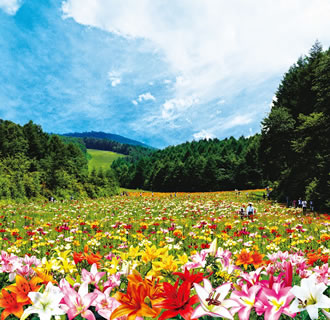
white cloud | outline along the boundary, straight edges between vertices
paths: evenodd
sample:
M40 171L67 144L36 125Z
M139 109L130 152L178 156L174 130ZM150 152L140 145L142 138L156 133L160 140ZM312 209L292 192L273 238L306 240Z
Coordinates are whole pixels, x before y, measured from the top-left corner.
M330 21L329 17L330 1L326 0L280 0L276 1L268 0L262 1L258 0L229 2L214 0L183 0L170 3L158 0L124 0L119 2L115 0L85 0L82 6L80 0L68 0L62 4L64 16L73 18L79 23L93 26L128 37L136 37L151 41L157 49L162 51L172 70L177 76L175 86L177 98L195 93L205 100L212 100L222 92L235 91L237 85L248 86L255 82L262 81L271 74L285 71L303 53L307 52L317 37L324 44L330 43Z
M201 129L201 131L194 134L193 135L194 140L196 140L207 139L207 140L215 138L215 135L203 129L202 131Z
M139 95L138 100L139 102L151 100L154 101L156 100L154 96L149 92Z
M165 102L152 110L141 120L140 126L149 125L160 128L163 124L184 119L188 111L192 123L188 127L200 132L205 126L207 117L202 115L207 109L207 115L215 115L214 122L222 126L223 130L260 120L263 114L251 112L245 115L247 105L253 105L252 110L265 111L260 101L247 99L245 105L239 105L240 111L231 104L242 93L251 92L270 79L278 78L303 54L307 53L317 38L326 47L330 45L330 0L264 0L242 0L230 1L208 0L182 0L178 1L150 0L84 0L84 5L78 0L64 0L62 7L64 18L71 18L83 25L96 27L122 36L129 40L138 39L146 43L151 53L159 54L165 61L167 74L164 83L169 90L168 96L163 97ZM221 104L222 114L217 109ZM218 133L220 129L215 130L211 132Z
M193 97L182 98L178 99L172 99L165 101L165 102L162 106L161 112L161 116L164 120L168 121L172 121L176 119L182 115L180 114L187 112L188 109L199 102L199 98L191 96Z
M11 15L15 15L18 10L21 6L23 2L22 0L0 0L0 9L1 9L7 13L7 14Z
M112 72L108 72L108 77L110 81L112 86L114 87L121 83L120 73L115 71L110 71Z
M138 102L136 100L132 100L132 102L134 105L138 105Z
M235 115L231 117L226 118L221 127L224 131L225 130L238 126L240 126L245 125L251 123L253 120L253 115L251 114L247 114L243 115Z

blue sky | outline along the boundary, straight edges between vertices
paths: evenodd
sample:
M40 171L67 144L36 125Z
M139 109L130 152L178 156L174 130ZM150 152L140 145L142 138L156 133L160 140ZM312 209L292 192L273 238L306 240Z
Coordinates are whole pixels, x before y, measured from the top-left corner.
M260 131L260 123L269 111L274 94L285 72L302 55L306 55L317 38L327 49L330 44L330 2L326 0L269 0L233 1L211 0L64 0L0 0L0 118L23 124L31 120L41 125L46 132L61 133L79 131L103 131L122 135L160 148L202 138L248 136Z

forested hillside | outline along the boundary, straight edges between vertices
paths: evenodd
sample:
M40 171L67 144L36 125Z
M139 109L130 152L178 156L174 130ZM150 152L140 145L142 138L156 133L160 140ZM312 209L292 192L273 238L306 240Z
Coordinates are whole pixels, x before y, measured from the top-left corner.
M166 148L153 153L150 157L146 157L136 162L131 163L124 159L119 159L114 162L112 166L116 173L121 185L130 188L143 188L158 191L198 191L231 190L237 188L250 188L259 187L262 183L262 175L258 158L258 152L260 136L256 134L254 137L248 138L241 137L238 140L232 137L221 141L217 139L188 142L177 146Z
M33 124L32 121L22 126L9 121L0 120L0 199L7 198L21 199L43 197L54 197L60 199L74 197L90 197L107 196L117 192L117 184L111 170L105 172L101 171L88 174L87 161L86 157L82 150L76 145L69 142L65 143L56 135L49 135L43 132L40 126Z
M263 122L260 150L262 166L265 177L274 183L275 193L279 199L305 197L316 202L318 207L330 209L330 50L322 51L321 45L317 42L312 48L308 56L302 57L289 70L285 75L276 93L276 98L270 114Z

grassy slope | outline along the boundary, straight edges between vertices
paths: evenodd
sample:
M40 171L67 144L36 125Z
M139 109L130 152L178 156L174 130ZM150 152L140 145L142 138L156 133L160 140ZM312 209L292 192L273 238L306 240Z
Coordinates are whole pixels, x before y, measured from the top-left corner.
M94 167L97 169L101 167L105 170L109 169L112 162L117 159L121 157L124 157L124 155L116 153L109 151L98 150L92 149L87 149L88 153L91 157L88 162L88 167L90 172Z

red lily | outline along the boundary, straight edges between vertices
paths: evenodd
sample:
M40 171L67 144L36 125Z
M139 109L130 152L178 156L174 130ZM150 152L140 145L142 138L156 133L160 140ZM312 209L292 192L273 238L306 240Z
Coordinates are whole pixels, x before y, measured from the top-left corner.
M182 281L184 281L192 283L199 283L203 280L204 276L203 273L196 273L195 275L193 269L191 274L186 267L184 273L178 272L172 273L175 275L179 276Z
M178 289L179 278L173 287L170 283L163 283L164 292L163 297L165 299L154 306L159 307L166 309L158 319L161 320L172 318L179 314L186 320L191 320L191 315L193 311L192 305L196 304L199 300L197 295L190 297L191 282L184 281Z

